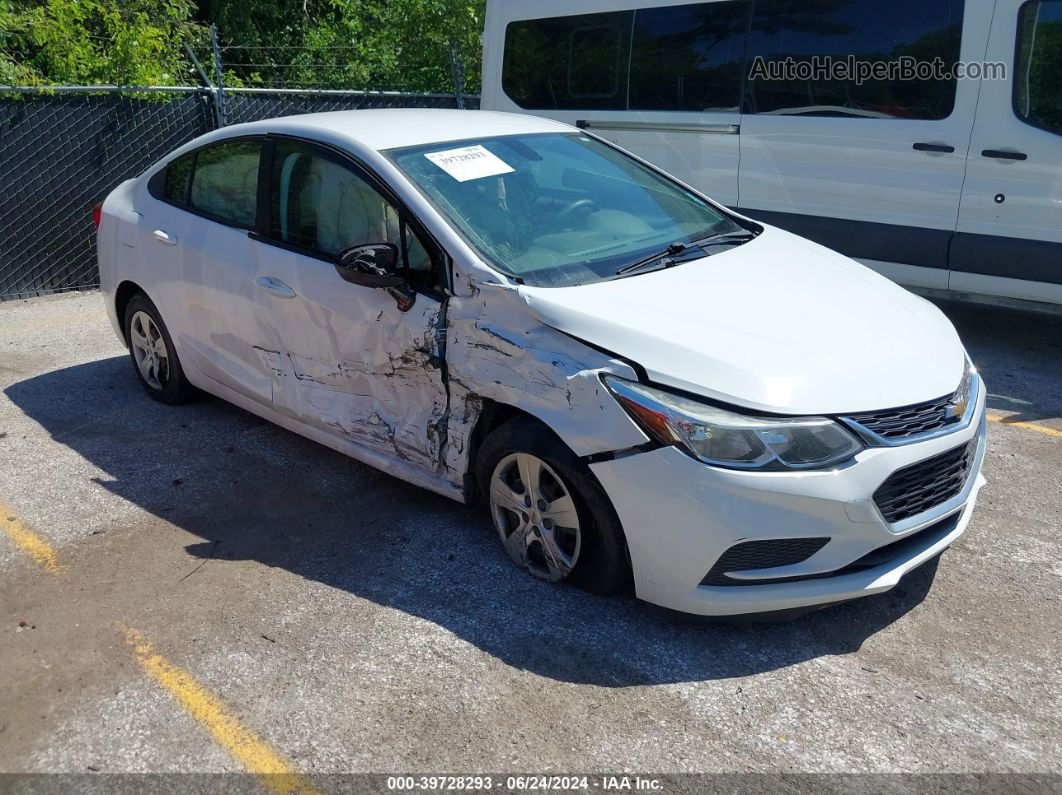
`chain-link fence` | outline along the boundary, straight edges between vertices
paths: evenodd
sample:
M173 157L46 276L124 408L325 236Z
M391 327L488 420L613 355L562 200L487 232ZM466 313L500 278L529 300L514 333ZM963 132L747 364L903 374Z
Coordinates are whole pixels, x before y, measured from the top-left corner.
M41 92L0 90L0 300L92 287L99 283L91 208L119 183L135 175L176 147L218 125L217 97L211 89L136 90L94 87L68 87ZM477 98L443 94L414 94L391 92L288 92L235 89L222 94L221 115L226 124L318 111L390 107L477 107Z
M460 103L464 108L478 107L478 98L465 96L459 99L453 94L447 94L387 92L370 92L360 93L320 91L316 92L284 92L254 89L225 89L223 111L226 125L282 116L339 110L379 108L423 107L436 108L455 108Z

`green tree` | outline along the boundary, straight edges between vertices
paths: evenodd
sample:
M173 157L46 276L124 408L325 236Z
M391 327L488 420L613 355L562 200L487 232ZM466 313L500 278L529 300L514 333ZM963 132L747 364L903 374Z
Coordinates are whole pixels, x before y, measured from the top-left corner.
M478 91L482 29L485 0L253 0L237 3L220 0L200 0L198 17L217 26L220 32L226 80L234 84L285 87L453 91L450 49L452 41L464 70L465 91Z
M207 25L218 26L226 84L283 87L453 91L451 46L463 67L465 90L471 93L479 90L480 46L485 0L180 0L0 0L0 84L75 84L174 85L198 82L183 46L189 42L206 67L211 62Z
M485 10L485 0L406 0L399 2L378 1L368 6L373 8L376 34L372 40L381 70L380 79L396 79L402 74L419 90L450 91L453 85L450 50L452 44L463 69L463 80L466 91L473 93L480 91L481 53L481 39Z
M21 0L17 5L9 0L0 0L0 80L4 83L69 84L177 85L190 83L189 60L183 51L183 43L203 36L202 28L193 24L191 18L193 7L191 0L31 0Z
M358 50L363 33L361 17L356 12L361 4L318 0L247 0L238 4L226 0L200 0L197 17L217 26L223 51L224 79L228 85L254 85L270 87L332 87L337 84L361 86L367 78Z

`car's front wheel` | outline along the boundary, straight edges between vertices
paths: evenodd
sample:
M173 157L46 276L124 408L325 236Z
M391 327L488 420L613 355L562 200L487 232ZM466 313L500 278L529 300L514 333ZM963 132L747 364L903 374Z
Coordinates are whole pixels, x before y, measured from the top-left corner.
M546 427L531 419L521 417L502 424L484 440L478 456L477 479L490 511L492 522L511 560L536 577L553 582L565 581L596 593L615 593L629 589L630 569L622 530L609 499L586 465Z
M131 298L127 306L124 319L126 338L129 344L130 354L140 383L151 397L164 403L175 404L186 402L196 396L196 389L188 382L176 353L171 337L156 307L145 295L139 294Z

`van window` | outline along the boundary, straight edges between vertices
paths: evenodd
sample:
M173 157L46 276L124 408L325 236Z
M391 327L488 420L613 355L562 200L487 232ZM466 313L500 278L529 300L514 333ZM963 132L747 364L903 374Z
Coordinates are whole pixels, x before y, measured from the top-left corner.
M953 111L956 89L956 80L887 80L825 79L791 80L751 79L757 56L768 62L792 58L796 63L814 64L813 59L827 57L841 62L851 55L860 62L890 62L909 57L921 62L931 62L939 57L948 68L959 61L964 0L825 0L815 3L795 3L790 0L759 0L755 5L747 54L750 78L746 81L745 112L784 114L879 118L944 119Z
M745 37L751 3L746 0L728 0L724 2L705 3L638 10L635 15L630 73L630 109L691 111L724 110L736 111L739 107L743 72Z
M625 49L622 45L628 30L622 29L617 20L613 19L605 23L575 28L569 36L568 93L572 98L609 99L621 97L621 71L625 71L626 62L621 64L620 54Z
M196 153L195 166L191 184L190 203L193 208L224 222L240 226L252 227L256 219L258 174L260 155L260 142L255 140L238 140L230 142L207 146Z
M1014 100L1016 114L1023 120L1036 126L1062 135L1062 0L1040 0L1024 4L1020 12Z
M502 76L503 91L519 106L529 109L625 109L627 105L627 72L629 60L632 12L613 12L511 22L506 29Z
M396 208L351 168L323 155L312 147L294 141L278 140L274 151L270 198L271 210L271 236L275 239L321 254L334 255L351 246L376 243L392 243L398 247L400 254L399 268L425 272L434 270L431 258L423 244L402 221Z

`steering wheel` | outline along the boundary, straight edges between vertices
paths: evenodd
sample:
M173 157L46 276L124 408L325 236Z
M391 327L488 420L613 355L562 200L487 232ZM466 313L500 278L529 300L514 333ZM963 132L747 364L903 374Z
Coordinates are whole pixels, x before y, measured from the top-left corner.
M596 208L596 204L592 199L584 198L572 202L558 212L557 216L557 220L566 220L575 213L582 210L592 210Z

